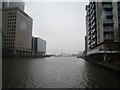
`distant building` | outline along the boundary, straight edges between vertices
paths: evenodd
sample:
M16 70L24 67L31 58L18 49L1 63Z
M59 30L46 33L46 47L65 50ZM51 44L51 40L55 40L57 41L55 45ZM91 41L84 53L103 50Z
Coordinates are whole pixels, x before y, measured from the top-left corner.
M2 4L2 8L8 8L9 6L9 0L3 0Z
M11 54L15 54L13 55L20 54L32 54L31 51L32 34L32 29L33 19L28 15L24 12L18 8L6 8L2 10L2 21L3 27L2 25L3 41L3 49L6 50L6 49L10 51L6 51L9 52Z
M22 1L24 0L3 0L2 4L3 2L2 7L3 8L14 8L18 7L20 10L24 11L25 6L25 2Z
M32 30L33 20L29 15L24 12L24 8L25 4L22 0L3 0L2 5L2 38L3 36L2 43L2 47L3 45L2 49L3 57L10 56L35 56L33 55L37 56L41 56L45 54L46 52L46 41L41 39L41 38L32 37Z
M86 32L88 48L87 55L89 56L93 56L97 58L96 60L102 60L106 61L108 59L114 62L120 62L120 30L120 2L94 2L91 0L89 4L89 5L86 6L86 28L87 34Z
M46 52L46 41L38 37L32 37L32 50L33 50L35 55L44 55Z

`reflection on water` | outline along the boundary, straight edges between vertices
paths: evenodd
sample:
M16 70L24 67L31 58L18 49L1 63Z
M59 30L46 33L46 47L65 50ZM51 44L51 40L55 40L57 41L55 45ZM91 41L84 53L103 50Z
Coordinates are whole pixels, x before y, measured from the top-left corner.
M3 62L3 88L26 88L86 88L84 87L90 88L95 87L93 88L106 87L120 87L119 85L120 81L119 81L120 79L118 74L107 70L91 63L87 62L84 60L80 58L72 57L51 57L49 58L40 58L22 59L4 59Z

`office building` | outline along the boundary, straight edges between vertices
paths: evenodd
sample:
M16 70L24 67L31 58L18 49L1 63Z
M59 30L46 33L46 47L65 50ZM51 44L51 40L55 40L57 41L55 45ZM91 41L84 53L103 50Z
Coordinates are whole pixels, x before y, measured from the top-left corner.
M46 52L46 41L38 37L32 37L32 50L33 50L35 55L44 55Z
M18 8L6 8L2 10L2 22L3 26L2 24L3 41L3 49L5 50L7 50L5 49L10 50L5 52L10 52L8 53L16 55L19 54L32 54L31 48L32 36L32 27L33 19L28 15L24 12Z
M94 2L91 0L89 4L90 5L86 5L86 28L87 44L87 56L92 56L96 58L95 60L102 60L107 61L108 59L112 61L113 62L120 62L119 57L120 59L120 2Z
M25 6L25 2L24 2L21 0L3 0L2 4L2 8L14 8L18 7L20 10L24 11Z
M9 1L7 0L3 0L2 4L2 8L8 8L9 6Z

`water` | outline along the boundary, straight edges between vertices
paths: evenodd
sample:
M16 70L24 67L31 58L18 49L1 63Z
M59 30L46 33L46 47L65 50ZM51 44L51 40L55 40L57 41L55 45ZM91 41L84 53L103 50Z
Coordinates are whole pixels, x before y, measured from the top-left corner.
M3 59L3 88L109 88L114 88L115 86L115 88L119 87L120 89L120 78L118 74L114 72L110 71L107 70L94 64L87 62L84 60L80 58L72 57L51 57L49 58L40 58L22 59Z

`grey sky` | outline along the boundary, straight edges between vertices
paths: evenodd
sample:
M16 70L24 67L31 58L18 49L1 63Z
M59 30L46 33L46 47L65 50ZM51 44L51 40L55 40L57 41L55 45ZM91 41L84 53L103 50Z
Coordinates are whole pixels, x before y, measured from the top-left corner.
M85 24L85 4L86 6L87 2L26 2L26 7L25 11L33 18L33 36L37 36L47 41L47 53L51 53L60 54L61 52L66 53L70 53L70 54L74 53L78 53L80 51L84 50L84 38L86 30L85 29L86 25Z

